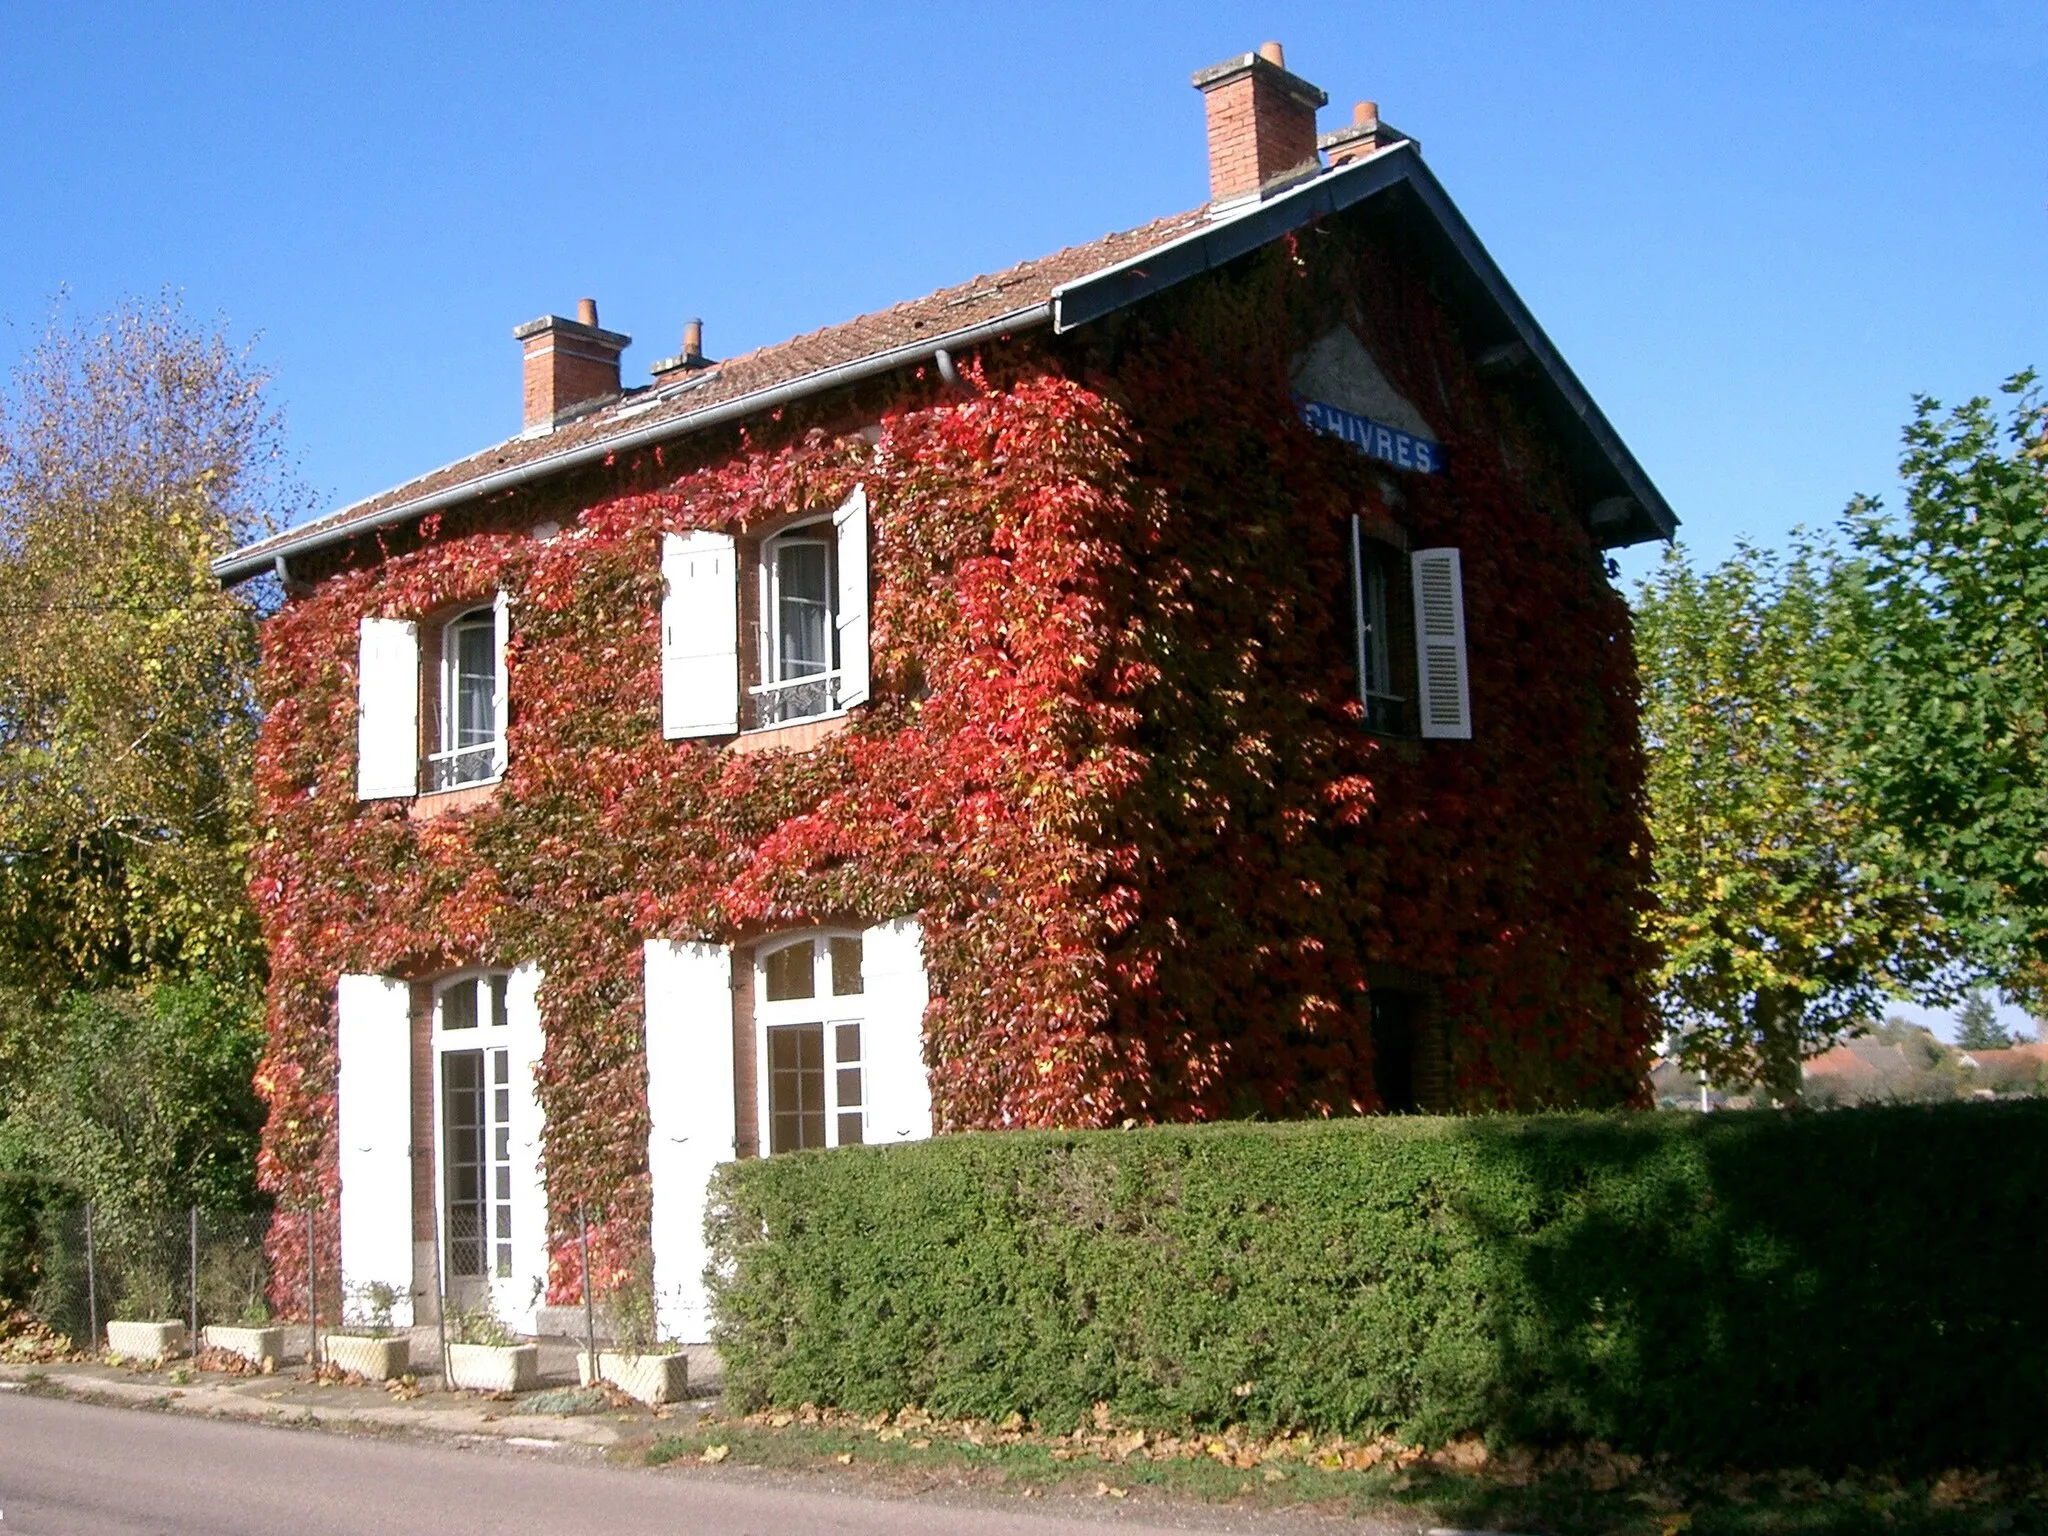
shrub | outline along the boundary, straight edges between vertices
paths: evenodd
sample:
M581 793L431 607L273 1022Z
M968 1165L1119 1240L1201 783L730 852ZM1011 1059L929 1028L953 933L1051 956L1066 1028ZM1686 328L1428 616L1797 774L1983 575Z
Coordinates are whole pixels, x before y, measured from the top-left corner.
M37 1022L37 1042L10 1071L7 1100L0 1104L0 1168L48 1174L77 1188L111 1222L125 1215L181 1210L193 1204L219 1211L252 1211L258 1206L254 1167L264 1113L251 1082L262 1042L259 1000L251 988L201 977L129 989L70 994Z
M1071 1428L1099 1401L1126 1424L1391 1433L1431 1442L1474 1431L1498 1443L1603 1439L1621 1448L1721 1465L1988 1464L2037 1454L2048 1419L2048 1341L2032 1297L2048 1256L2048 1104L1872 1108L1819 1115L1766 1112L1244 1124L1115 1132L987 1134L733 1163L719 1173L710 1217L716 1333L735 1406L812 1401L867 1412L915 1402L949 1417L1023 1413L1045 1428Z
M37 1175L0 1171L0 1321L11 1309L31 1306L49 1265L49 1233L57 1215L77 1199L74 1192L57 1182Z

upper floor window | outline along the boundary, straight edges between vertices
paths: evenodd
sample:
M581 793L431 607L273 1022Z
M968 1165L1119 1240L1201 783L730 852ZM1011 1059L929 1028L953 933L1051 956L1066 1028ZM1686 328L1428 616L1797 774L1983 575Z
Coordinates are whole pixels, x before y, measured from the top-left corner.
M1419 734L1426 738L1469 739L1471 731L1460 551L1449 547L1402 553L1364 534L1361 518L1352 516L1349 531L1350 590L1355 670L1367 730L1386 735Z
M791 530L766 541L761 554L762 683L753 689L756 724L774 725L833 713L837 707L837 610L831 524L819 523Z
M859 934L818 934L761 950L755 965L755 1021L767 1149L771 1154L808 1148L856 1145L865 1141L866 1108L864 941Z
M741 560L748 551L730 535L704 530L665 535L661 549L666 590L663 609L663 733L672 738L722 735L838 715L869 696L867 502L858 487L834 513L779 531L758 545L757 620L742 633L738 595ZM758 679L741 694L742 675Z
M503 670L496 609L480 608L459 615L444 626L442 640L439 749L430 755L432 790L442 790L486 782L502 775L504 752Z
M491 604L462 611L441 625L435 666L423 673L420 625L416 620L366 617L360 621L358 663L358 794L361 799L407 797L421 793L420 770L424 755L429 792L491 782L502 776L506 766L508 602L502 591ZM438 707L425 710L432 734L422 739L422 697L431 697Z

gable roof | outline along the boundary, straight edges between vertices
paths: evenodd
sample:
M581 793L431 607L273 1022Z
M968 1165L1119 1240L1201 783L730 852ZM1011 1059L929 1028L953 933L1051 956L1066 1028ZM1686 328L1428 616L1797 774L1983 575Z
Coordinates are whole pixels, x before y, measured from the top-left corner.
M1676 517L1522 303L1410 142L1402 141L1247 205L1219 213L1202 207L1081 245L614 397L586 415L542 435L516 437L372 497L249 544L213 562L214 573L226 583L247 579L280 561L519 485L731 421L763 414L800 399L1041 325L1066 333L1229 262L1316 220L1375 198L1387 198L1450 258L1454 292L1475 341L1533 370L1536 400L1583 478L1600 492L1586 510L1597 541L1607 547L1673 536Z

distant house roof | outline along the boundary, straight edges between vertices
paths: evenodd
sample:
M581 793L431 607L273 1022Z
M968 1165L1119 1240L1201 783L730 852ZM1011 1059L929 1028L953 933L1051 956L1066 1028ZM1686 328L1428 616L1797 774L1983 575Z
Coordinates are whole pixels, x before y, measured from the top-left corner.
M1802 1076L1806 1081L1831 1080L1843 1082L1869 1082L1884 1078L1904 1076L1913 1069L1899 1046L1872 1039L1857 1039L1840 1044L1802 1063Z
M1402 141L1225 213L1196 209L1081 245L674 378L623 392L590 413L541 435L515 437L389 490L240 548L213 563L216 576L229 583L262 573L284 557L304 554L474 499L734 420L753 417L854 381L928 363L940 349L960 350L1040 326L1068 332L1256 249L1294 230L1370 199L1387 198L1395 216L1414 220L1445 255L1470 340L1533 373L1537 403L1591 494L1583 512L1603 548L1672 536L1677 518L1502 275L1410 142Z
M1959 1059L1965 1064L1984 1070L2017 1070L2030 1072L2042 1066L2048 1066L2048 1043L2036 1041L2025 1041L2007 1048L1972 1050L1963 1053Z

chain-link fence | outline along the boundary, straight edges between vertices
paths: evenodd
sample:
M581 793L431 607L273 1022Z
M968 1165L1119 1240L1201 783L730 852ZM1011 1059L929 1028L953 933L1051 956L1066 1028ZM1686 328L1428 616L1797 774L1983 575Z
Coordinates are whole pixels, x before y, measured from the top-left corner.
M516 1341L500 1308L515 1261L507 1230L488 1200L446 1211L432 1247L418 1256L422 1273L344 1290L338 1264L339 1236L332 1210L219 1211L204 1208L143 1212L88 1200L45 1179L29 1196L0 1173L0 1325L12 1307L57 1337L56 1350L136 1356L201 1354L201 1364L227 1364L238 1351L253 1365L326 1364L362 1371L361 1350L330 1348L335 1334L406 1342L398 1371L439 1376L451 1344L508 1344ZM653 1340L651 1297L641 1320L631 1287L593 1297L591 1244L595 1229L578 1206L570 1241L578 1304L536 1309L553 1373L575 1369L574 1352ZM273 1330L259 1346L248 1335L224 1340L219 1329ZM128 1323L155 1327L155 1335L127 1329ZM134 1341L153 1337L162 1343L153 1349Z
M7 1236L18 1307L41 1325L87 1351L108 1347L108 1324L131 1322L183 1325L185 1349L212 1326L251 1327L271 1324L278 1294L265 1244L273 1220L270 1213L205 1209L137 1212L45 1190L33 1209L12 1224Z

